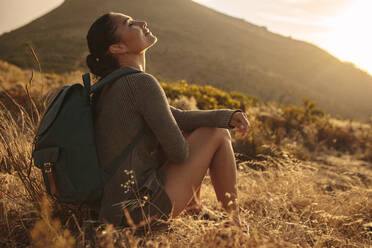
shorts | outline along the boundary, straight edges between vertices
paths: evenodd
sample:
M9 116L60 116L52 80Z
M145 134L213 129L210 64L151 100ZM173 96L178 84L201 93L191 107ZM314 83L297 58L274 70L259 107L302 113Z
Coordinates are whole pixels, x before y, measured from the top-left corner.
M122 221L121 226L126 227L130 227L136 230L136 232L140 233L144 232L145 233L152 231L166 229L169 225L168 221L172 210L172 206L171 201L168 196L163 186L160 182L158 188L155 193L146 188L139 191L137 195L132 195L132 197L123 204L124 214Z

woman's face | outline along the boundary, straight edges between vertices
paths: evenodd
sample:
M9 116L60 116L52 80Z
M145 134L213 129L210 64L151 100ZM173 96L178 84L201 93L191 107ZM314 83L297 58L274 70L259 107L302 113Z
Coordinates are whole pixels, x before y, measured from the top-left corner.
M133 53L138 54L143 52L157 42L157 38L150 31L147 27L147 22L134 20L129 16L123 14L117 13L113 13L112 17L116 27L115 35L119 39L119 43L123 43L126 47L126 53Z

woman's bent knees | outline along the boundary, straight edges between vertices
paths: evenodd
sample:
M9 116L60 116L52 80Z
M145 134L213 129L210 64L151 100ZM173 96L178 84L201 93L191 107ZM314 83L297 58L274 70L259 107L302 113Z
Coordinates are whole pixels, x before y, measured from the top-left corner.
M219 135L224 139L230 141L231 141L231 135L228 129L222 128L218 128Z
M220 167L221 167L223 176L226 176L225 171L223 169L233 162L233 154L232 159L225 156L231 156L231 154L226 152L231 145L226 143L231 141L229 130L221 128L203 127L196 129L191 133L186 135L186 138L189 144L190 155L185 162L177 164L166 164L165 173L165 189L172 202L174 210L173 215L174 216L178 215L186 206L192 197L196 189L200 186L207 171L210 167L214 159L218 161L215 166ZM225 187L221 187L224 192L232 192L229 186L225 191ZM218 155L216 157L216 152L220 151ZM233 182L233 180L228 180L228 182ZM217 163L222 165L224 166L218 166ZM232 176L231 171L227 170ZM220 170L215 171L219 172Z
M208 127L201 127L196 129L191 133L199 134L201 133L206 134L211 138L221 139L227 141L231 141L231 136L229 130L224 128Z

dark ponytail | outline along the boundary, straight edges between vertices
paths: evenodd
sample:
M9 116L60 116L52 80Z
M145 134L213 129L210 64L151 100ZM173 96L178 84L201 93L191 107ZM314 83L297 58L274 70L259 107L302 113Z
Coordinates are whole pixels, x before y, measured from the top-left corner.
M92 73L97 76L102 78L110 73L119 67L117 60L108 52L109 46L119 41L115 35L116 27L112 19L111 13L107 13L102 16L95 21L90 28L87 35L87 41L90 54L86 57L86 61L87 65Z

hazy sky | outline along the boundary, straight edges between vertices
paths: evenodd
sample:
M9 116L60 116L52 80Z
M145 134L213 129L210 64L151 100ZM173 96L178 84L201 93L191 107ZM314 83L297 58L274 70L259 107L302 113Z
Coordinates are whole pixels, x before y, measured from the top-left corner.
M366 70L372 74L372 34L371 30L372 20L372 0L258 0L196 0L194 1L208 6L228 14L242 18L250 22L267 27L271 31L314 43L333 54L340 59L349 61Z
M62 0L0 0L0 35L4 32L10 31L27 23L46 13L55 8L65 1Z
M239 17L255 24L265 26L271 31L314 43L330 52L341 59L353 62L358 66L369 71L372 75L372 34L370 25L372 25L372 0L195 0L195 1L225 13ZM61 4L64 0L0 0L0 34L26 24L35 18L47 12Z

